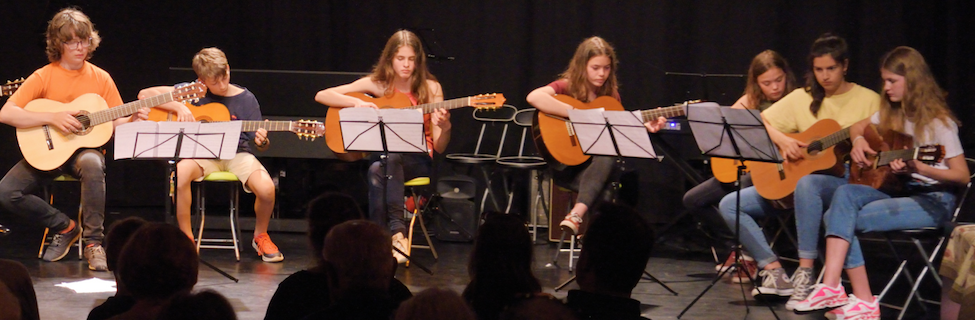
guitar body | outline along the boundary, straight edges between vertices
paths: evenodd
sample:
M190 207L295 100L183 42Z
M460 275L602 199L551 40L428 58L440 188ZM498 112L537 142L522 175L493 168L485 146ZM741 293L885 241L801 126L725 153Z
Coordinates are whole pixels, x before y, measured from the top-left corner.
M111 121L92 127L88 126L81 132L77 134L65 134L57 129L47 125L28 128L18 128L16 132L18 143L26 161L37 170L48 171L56 169L65 163L79 148L99 148L109 141L113 133L113 125ZM47 99L37 99L30 102L23 109L35 112L56 112L78 110L82 110L82 114L95 112L108 109L106 101L98 95L93 93L89 93L78 97L73 101L67 104Z
M591 157L583 153L579 142L576 136L569 133L571 124L564 120L549 116L541 112L536 112L533 121L533 137L538 150L550 165L559 171L569 166L575 166L583 163ZM576 109L590 109L603 108L607 111L624 111L623 107L619 101L609 96L601 96L588 103L581 102L567 95L554 95L556 99L571 106Z
M208 103L200 106L196 106L192 104L186 104L197 122L212 122L229 121L231 120L229 111L225 105L216 102L212 103ZM166 121L177 121L177 114L164 110L158 107L151 108L148 116L148 120L157 122Z
M738 167L742 162L736 159L722 158L712 157L710 160L711 167L713 175L719 182L726 183L732 183L737 181L737 173ZM749 172L748 167L742 172Z
M819 151L810 152L807 147L803 149L803 159L796 161L788 161L781 164L753 161L748 164L751 174L752 180L757 192L764 198L770 200L780 200L793 194L799 179L807 175L815 172L842 177L845 170L842 159L849 151L832 146ZM815 141L842 130L836 121L829 119L819 121L803 132L794 134L785 134L788 136L803 142L808 143Z
M325 133L326 143L330 149L340 160L351 161L362 159L367 154L364 152L349 152L345 150L341 131L339 113L342 107L329 107L326 117L325 126ZM391 96L372 97L365 93L354 92L345 94L365 101L373 103L381 108L404 108L412 106L412 103L407 95L399 92L394 92Z
M909 177L891 173L891 168L888 166L861 167L857 165L851 165L850 170L850 183L867 185L889 194L894 194L901 193L905 184ZM868 143L871 149L878 152L883 152L908 148L913 147L913 138L907 135L890 130L881 135L875 126L871 124L864 129L863 137ZM876 157L867 157L876 162Z

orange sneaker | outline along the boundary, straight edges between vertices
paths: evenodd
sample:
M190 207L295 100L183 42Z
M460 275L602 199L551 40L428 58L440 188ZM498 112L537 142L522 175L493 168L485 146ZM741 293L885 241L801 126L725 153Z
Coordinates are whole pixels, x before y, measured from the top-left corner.
M278 249L275 244L271 241L267 233L263 233L254 238L252 245L257 252L261 257L263 261L268 262L279 262L284 260L284 256Z

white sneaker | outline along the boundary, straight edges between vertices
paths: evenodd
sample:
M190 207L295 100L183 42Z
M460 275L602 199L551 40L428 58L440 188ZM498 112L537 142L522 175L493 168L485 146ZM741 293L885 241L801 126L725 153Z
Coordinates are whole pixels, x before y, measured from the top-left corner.
M399 250L408 255L409 253L408 245L404 245L409 241L403 237L402 233L397 233L396 235L392 236L391 241L394 248ZM392 253L397 262L401 264L408 261L406 257L395 250L392 250Z
M814 286L807 298L797 302L794 307L794 310L800 312L804 312L838 307L846 305L848 300L844 287L840 284L836 287L830 287L822 283L821 283Z

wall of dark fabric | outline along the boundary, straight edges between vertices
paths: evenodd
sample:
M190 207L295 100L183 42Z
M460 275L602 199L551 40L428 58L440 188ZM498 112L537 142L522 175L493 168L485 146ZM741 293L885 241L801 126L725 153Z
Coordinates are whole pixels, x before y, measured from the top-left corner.
M601 1L440 1L426 0L404 1L203 1L78 1L23 1L4 5L0 18L3 42L0 59L0 79L19 78L46 63L42 37L47 20L61 7L77 5L92 18L104 39L92 62L112 73L125 100L133 100L140 88L170 83L168 67L189 67L192 55L202 47L216 46L227 52L232 68L248 69L366 72L371 68L390 33L402 28L414 30L424 39L428 52L454 60L431 62L431 71L442 81L447 98L502 91L510 104L524 108L526 93L553 80L566 66L576 45L587 36L600 35L615 45L620 59L619 77L624 105L633 110L662 106L704 94L704 81L665 75L669 72L716 74L744 74L752 55L769 48L784 54L798 74L809 68L805 58L811 43L822 32L834 32L847 38L851 48L850 80L877 90L879 82L878 58L897 45L912 45L924 54L962 122L963 141L970 149L975 142L974 117L970 111L975 97L975 65L970 57L975 50L975 38L968 31L975 20L975 3L968 1L793 1L775 0L725 1L719 0ZM708 78L708 98L728 104L739 96L744 82L739 78ZM4 171L20 159L11 127L0 125L0 171ZM474 140L459 138L450 145L450 150L473 150ZM454 112L460 127L471 127L463 110Z

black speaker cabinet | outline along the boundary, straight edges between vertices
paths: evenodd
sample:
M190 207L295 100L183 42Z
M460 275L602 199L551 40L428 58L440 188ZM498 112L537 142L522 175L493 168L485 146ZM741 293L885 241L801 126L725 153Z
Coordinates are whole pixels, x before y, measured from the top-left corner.
M479 219L474 202L467 199L459 199L443 198L440 202L440 210L442 214L437 215L436 222L437 231L436 238L441 241L462 242L468 242L473 241L478 225Z

